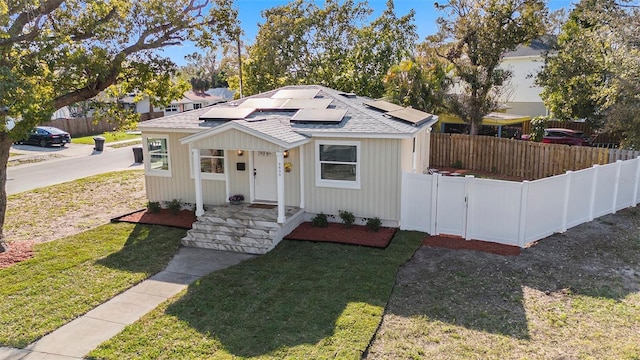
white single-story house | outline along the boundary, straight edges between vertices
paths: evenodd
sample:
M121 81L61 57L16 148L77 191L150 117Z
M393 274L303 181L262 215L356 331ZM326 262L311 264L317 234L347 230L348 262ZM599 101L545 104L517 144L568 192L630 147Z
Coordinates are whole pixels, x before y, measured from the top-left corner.
M184 94L182 99L172 101L171 103L164 108L165 115L168 115L202 108L207 106L225 101L222 97L210 94L206 92L202 92L187 91Z
M402 172L423 172L428 168L431 126L438 120L436 115L315 85L311 86L289 86L241 99L147 121L138 125L142 133L147 197L150 201L162 202L175 199L194 204L198 220L183 243L187 245L257 253L263 253L273 248L282 237L302 222L320 213L337 215L339 210L351 211L357 218L380 218L385 226L396 226L400 223ZM242 205L230 205L229 198L239 193L245 199Z

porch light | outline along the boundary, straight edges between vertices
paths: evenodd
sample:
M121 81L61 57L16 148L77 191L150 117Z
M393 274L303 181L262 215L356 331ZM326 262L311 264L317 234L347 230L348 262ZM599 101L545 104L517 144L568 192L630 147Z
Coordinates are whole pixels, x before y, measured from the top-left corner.
M243 156L244 152L243 150L239 150L238 149L237 154L239 157Z
M284 150L283 154L284 158L288 158L289 154L289 150Z

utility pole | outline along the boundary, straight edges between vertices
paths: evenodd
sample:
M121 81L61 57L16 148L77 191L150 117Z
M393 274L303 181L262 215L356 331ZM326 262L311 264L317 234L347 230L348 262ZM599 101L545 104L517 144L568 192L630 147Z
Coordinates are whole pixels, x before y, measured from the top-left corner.
M244 98L243 97L243 87L242 70L241 49L240 32L238 32L237 37L237 51L238 61L239 79L239 83L240 99Z

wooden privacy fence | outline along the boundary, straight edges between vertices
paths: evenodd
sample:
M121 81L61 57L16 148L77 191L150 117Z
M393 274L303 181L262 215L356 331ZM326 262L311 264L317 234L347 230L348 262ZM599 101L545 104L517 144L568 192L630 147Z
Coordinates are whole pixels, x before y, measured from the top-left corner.
M100 134L109 131L113 131L118 127L115 123L105 120L96 121L91 117L80 117L76 118L61 118L53 120L43 124L45 126L52 126L63 130L70 133L72 137L79 137ZM164 112L155 112L153 113L144 113L140 114L140 121L145 121L164 116Z
M113 131L116 126L115 124L105 120L94 122L94 118L89 117L83 118L63 118L52 120L42 125L45 126L52 126L63 130L70 133L72 137L77 137L100 134L107 131Z
M640 156L640 151L547 144L534 142L483 136L472 136L460 134L431 133L430 167L456 167L528 179L538 179L565 173L566 171L585 169L597 164L603 165L617 161L631 159Z

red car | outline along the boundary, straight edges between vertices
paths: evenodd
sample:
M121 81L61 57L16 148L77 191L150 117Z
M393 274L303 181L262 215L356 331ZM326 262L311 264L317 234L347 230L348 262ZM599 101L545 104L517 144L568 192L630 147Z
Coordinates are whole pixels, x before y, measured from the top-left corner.
M545 129L544 136L541 143L547 143L560 144L580 146L591 146L591 139L582 132L570 129L558 128L549 128Z

